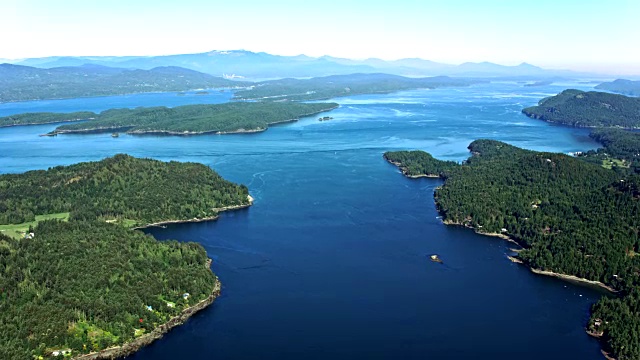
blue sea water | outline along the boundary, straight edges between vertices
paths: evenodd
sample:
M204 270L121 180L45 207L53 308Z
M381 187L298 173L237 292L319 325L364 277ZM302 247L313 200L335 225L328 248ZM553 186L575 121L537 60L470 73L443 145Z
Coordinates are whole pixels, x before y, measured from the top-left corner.
M196 161L209 165L227 179L247 185L256 202L251 208L223 214L217 222L184 224L148 230L158 238L200 242L214 260L212 268L224 284L222 294L214 304L131 358L136 359L212 358L219 359L601 359L598 342L584 334L590 305L603 294L596 290L535 274L505 258L512 245L502 240L478 235L466 229L442 225L431 197L440 180L406 178L381 158L384 150L423 149L440 158L462 161L469 155L466 146L476 138L492 138L535 150L567 152L597 148L586 131L557 126L525 117L519 110L568 87L590 89L584 84L561 84L532 88L513 83L495 83L462 88L410 91L384 95L365 95L334 99L342 106L329 114L334 120L319 123L315 117L273 127L263 133L244 135L208 135L192 137L121 136L113 139L109 134L37 136L53 129L55 125L0 128L0 172L11 173L104 158L119 153L165 160ZM38 109L49 111L102 110L117 102L123 107L187 104L191 97L172 94L150 94L116 97L5 104L0 105L1 115ZM210 102L226 101L231 95L211 93ZM438 254L445 264L428 261L430 254Z

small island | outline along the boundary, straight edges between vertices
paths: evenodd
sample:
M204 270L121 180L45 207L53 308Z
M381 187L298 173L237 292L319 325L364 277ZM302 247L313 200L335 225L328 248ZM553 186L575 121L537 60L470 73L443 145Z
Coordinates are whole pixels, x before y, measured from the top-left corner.
M472 156L462 164L452 164L434 159L429 154L417 152L385 152L385 159L391 159L408 176L440 174L445 183L434 192L436 206L445 224L465 226L481 234L500 237L517 243L523 248L510 260L526 265L536 273L598 286L609 291L617 292L621 297L604 297L592 307L588 329L599 336L605 350L617 358L640 358L640 349L636 345L640 340L634 329L640 328L640 318L633 310L640 301L640 281L636 254L640 249L635 230L640 228L640 179L631 169L607 169L600 163L591 163L580 157L524 150L502 142L491 140L477 140L468 145ZM613 142L606 145L612 147L623 138L614 136Z
M211 262L202 246L193 242L159 241L132 228L155 223L199 221L216 219L219 212L251 206L252 201L245 186L228 182L206 166L194 163L164 162L118 155L104 160L0 176L0 269L11 269L10 275L0 270L0 351L1 357L27 359L63 355L84 359L108 359L125 356L150 343L213 302L220 292L220 283L210 269Z
M209 92L207 91L197 91L196 90L195 95L209 95Z
M300 118L332 110L339 106L335 103L286 103L233 102L220 104L188 105L171 108L163 107L158 107L127 109L113 109L104 111L99 114L93 114L93 119L84 122L59 126L47 135L64 134L86 134L112 132L121 132L129 134L158 134L183 136L209 134L231 134L252 133L266 131L270 125L296 121ZM22 115L26 122L33 117L38 118L43 117L38 113Z

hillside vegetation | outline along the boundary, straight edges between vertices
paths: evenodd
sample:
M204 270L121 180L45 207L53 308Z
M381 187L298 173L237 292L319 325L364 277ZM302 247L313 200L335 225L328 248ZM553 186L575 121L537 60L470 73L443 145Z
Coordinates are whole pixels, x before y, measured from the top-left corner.
M635 254L640 250L638 231L640 227L640 177L631 173L621 173L562 154L533 152L492 140L477 140L468 146L474 155L463 164L451 168L443 173L444 185L435 191L436 205L445 223L458 224L472 228L481 233L494 233L508 235L525 247L518 257L530 267L579 277L601 282L627 295L618 299L604 299L594 306L589 326L593 333L601 335L607 349L621 359L636 359L640 357L640 299L638 295L640 260ZM423 173L430 174L448 163L437 164L430 160L424 164ZM416 154L411 161L419 161L425 156ZM399 166L404 166L410 161L402 161ZM387 153L385 157L393 157L393 153Z
M103 111L92 120L79 123L62 125L55 129L51 134L68 133L82 133L124 131L131 133L162 133L174 135L190 135L208 133L225 133L265 131L270 124L296 120L302 117L315 114L336 108L339 104L331 103L273 103L233 102L221 104L188 105L171 108L163 107L158 107L127 109L114 109Z
M570 89L564 91L557 95L542 99L537 106L529 107L522 110L523 113L530 117L564 125L579 127L607 127L640 128L640 98L629 97L622 95L591 91L587 92Z

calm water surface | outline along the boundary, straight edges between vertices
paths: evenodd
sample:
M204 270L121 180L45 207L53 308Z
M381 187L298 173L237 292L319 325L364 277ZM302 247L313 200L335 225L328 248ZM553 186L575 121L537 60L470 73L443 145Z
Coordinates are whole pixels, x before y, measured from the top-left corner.
M424 149L437 157L461 161L469 155L465 147L476 138L492 138L535 150L566 152L596 148L585 131L549 125L520 115L521 108L570 86L586 89L584 84L562 84L528 89L512 82L455 89L422 90L383 95L370 95L336 99L342 106L329 114L336 120L322 122L309 118L253 135L210 135L184 138L122 135L114 139L109 134L87 135L60 135L51 139L36 136L54 129L54 125L0 128L0 171L12 173L98 159L118 153L169 160L195 161L207 164L229 180L246 184L257 202L250 209L223 214L219 221L149 230L158 238L200 242L214 260L213 269L223 282L223 293L216 303L138 354L133 359L213 358L310 359L394 358L406 359L601 359L598 343L583 333L590 305L602 295L598 291L533 274L505 258L511 245L499 239L480 236L465 229L441 225L431 195L439 180L408 180L381 158L384 151L399 149ZM33 111L101 110L114 106L174 106L191 102L191 97L165 94L0 104L0 114ZM208 102L226 101L231 95L213 93ZM433 263L426 258L437 252L445 264Z

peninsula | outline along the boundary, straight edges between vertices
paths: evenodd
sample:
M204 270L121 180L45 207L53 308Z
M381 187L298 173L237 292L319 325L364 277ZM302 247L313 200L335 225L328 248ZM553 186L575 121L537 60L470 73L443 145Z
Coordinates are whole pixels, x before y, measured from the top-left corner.
M537 106L529 107L522 110L524 114L532 118L559 124L577 127L613 127L633 129L640 128L640 98L630 97L622 95L593 91L587 92L571 89L567 89L557 95L541 99Z
M296 121L300 118L332 110L339 106L335 103L276 103L232 102L232 103L178 106L173 108L161 107L138 108L132 109L115 109L107 110L95 115L93 119L79 123L62 125L47 135L66 134L72 133L76 134L124 132L130 134L159 134L184 136L188 135L247 133L266 131L270 125L287 122ZM28 122L33 116L44 117L40 113L22 117Z
M517 254L517 259L538 273L587 280L623 294L620 298L604 298L593 306L589 329L600 334L605 350L619 358L640 358L638 331L633 330L640 328L640 319L634 309L640 301L639 264L635 253L640 250L636 231L640 226L640 219L636 214L640 213L640 178L632 173L621 173L568 155L530 151L492 140L477 140L468 145L473 155L461 165L454 165L436 160L420 152L385 153L385 159L395 159L398 167L408 169L402 172L408 175L440 175L445 184L434 192L436 204L445 224L456 224L471 228L482 234L498 236L514 240L524 248Z
M632 81L634 80L619 79L614 80L616 81L609 82L605 82L598 85L594 88L601 90L609 91L625 95L632 96L640 96L640 80Z
M0 175L0 231L0 358L32 358L88 354L88 359L108 358L126 355L149 343L196 312L211 304L220 291L219 282L210 269L210 262L203 247L196 243L158 240L130 228L156 222L179 221L199 221L215 217L218 212L250 206L251 202L246 186L229 183L203 164L166 162L117 155L104 160L17 174ZM25 234L5 234L5 226L19 227L26 223Z

